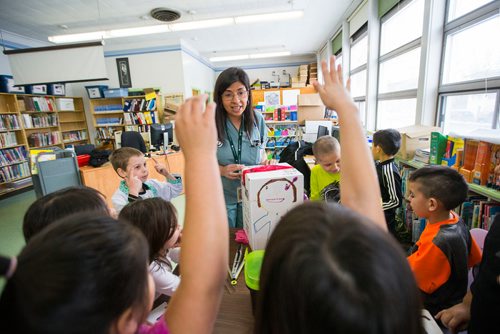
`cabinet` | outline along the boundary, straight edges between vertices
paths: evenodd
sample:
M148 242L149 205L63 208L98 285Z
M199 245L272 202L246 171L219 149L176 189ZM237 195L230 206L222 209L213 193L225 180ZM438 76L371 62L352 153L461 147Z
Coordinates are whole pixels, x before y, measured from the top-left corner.
M95 99L90 99L91 110L94 126L96 130L96 142L101 143L107 141L113 142L114 148L117 148L116 143L115 134L124 131L136 131L142 133L149 132L149 125L157 123L160 123L160 119L158 102L162 99L159 97L148 101L142 96L135 96Z
M88 131L83 104L83 99L78 97L62 97L20 94L10 94L0 93L0 195L31 186L31 176L28 158L30 149L37 149L49 147L56 147L63 148L68 145L88 143ZM57 107L65 105L61 109Z

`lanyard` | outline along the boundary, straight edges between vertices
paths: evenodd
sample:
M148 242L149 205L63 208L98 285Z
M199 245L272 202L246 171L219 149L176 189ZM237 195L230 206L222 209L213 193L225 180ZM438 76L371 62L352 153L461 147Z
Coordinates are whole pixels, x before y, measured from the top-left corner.
M228 131L227 122L226 123L226 132L228 139L232 152L236 164L240 164L241 158L242 141L244 124L242 119L238 133L238 151L237 153L234 144L230 135Z

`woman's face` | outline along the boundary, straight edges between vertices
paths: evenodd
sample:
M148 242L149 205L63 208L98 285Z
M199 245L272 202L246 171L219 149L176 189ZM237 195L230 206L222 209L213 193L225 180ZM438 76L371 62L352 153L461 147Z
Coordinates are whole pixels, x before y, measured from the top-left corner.
M222 100L223 106L229 116L241 116L246 108L248 103L248 91L243 83L237 81L228 87L222 94Z

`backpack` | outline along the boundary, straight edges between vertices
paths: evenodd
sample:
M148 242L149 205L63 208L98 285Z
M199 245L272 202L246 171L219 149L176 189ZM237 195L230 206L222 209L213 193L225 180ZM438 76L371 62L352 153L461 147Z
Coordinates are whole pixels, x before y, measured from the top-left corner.
M89 165L90 165L94 167L99 167L103 165L105 163L109 161L109 157L113 151L109 150L98 150L94 149L90 154Z
M305 154L306 155L312 155L312 144L301 140L292 142L284 149L280 155L279 163L287 163L299 171L304 175L304 192L308 197L310 194L310 178L311 172L309 167L303 158Z

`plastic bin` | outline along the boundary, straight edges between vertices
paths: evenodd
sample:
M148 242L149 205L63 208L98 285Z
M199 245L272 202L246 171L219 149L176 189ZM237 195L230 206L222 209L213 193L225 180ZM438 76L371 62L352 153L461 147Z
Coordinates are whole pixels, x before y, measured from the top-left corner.
M84 154L82 155L78 155L77 158L78 166L80 167L87 166L89 164L90 156L89 154Z
M126 88L115 88L111 89L108 89L104 90L104 97L107 98L123 97L127 97L128 95L128 89Z
M255 309L256 305L257 295L259 288L260 273L263 259L264 255L264 250L257 250L248 254L246 257L244 269L245 279L246 284L250 292L251 297L252 313L255 314Z

